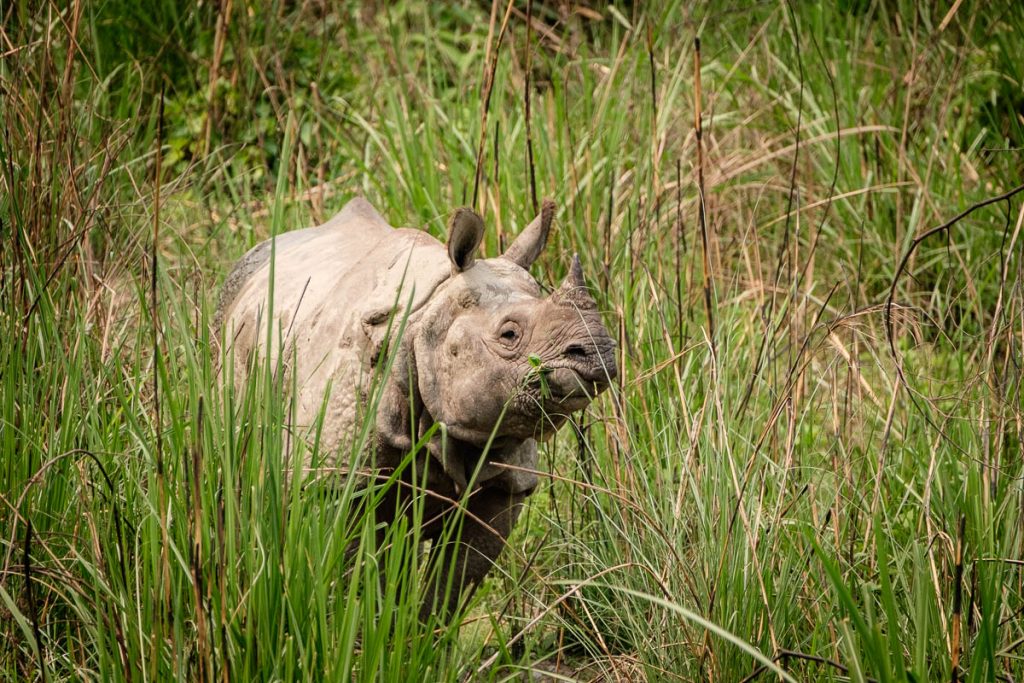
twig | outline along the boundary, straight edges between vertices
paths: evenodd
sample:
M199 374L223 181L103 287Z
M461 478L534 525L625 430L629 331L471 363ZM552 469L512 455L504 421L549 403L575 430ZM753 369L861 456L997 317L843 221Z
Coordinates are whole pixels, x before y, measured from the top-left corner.
M219 71L225 47L225 40L231 14L232 0L227 0L219 3L215 28L213 54L209 77L207 110L205 111L203 157L209 154L214 119L217 117L216 96L216 85L219 78Z
M527 150L527 167L532 206L534 214L539 213L539 206L537 198L531 124L531 83L532 53L531 49L532 27L532 0L527 0L526 21L526 46L524 95L525 101L525 126Z
M207 640L206 616L203 597L202 550L202 501L200 487L200 478L202 470L202 452L204 421L204 399L200 397L197 408L197 420L192 451L192 480L190 490L191 500L188 507L193 529L192 560L193 588L194 592L198 663L197 678L202 681L212 680L213 672L210 659L210 645ZM188 496L190 489L185 489Z
M656 68L653 50L653 25L648 22L647 27L646 43L648 56L650 76L650 92L652 107L652 129L651 133L652 141L651 155L653 170L653 185L656 204L660 195L659 173L660 163L657 140L658 136L658 110Z
M681 171L681 161L677 157L676 166L676 227L677 231L675 248L676 256L676 286L675 290L677 314L677 340L678 348L682 349L685 345L684 339L685 333L683 302L683 254L687 251L685 233L682 217L682 196Z
M1024 560L1008 558L987 557L985 558L977 558L975 562L987 562L1008 564L1012 566L1017 566L1024 567Z
M847 674L849 670L846 666L836 661L826 658L796 651L783 649L778 651L772 658L772 662L779 662L789 659L795 659L827 665L834 668L842 674ZM766 671L767 667L761 664L750 674L741 680L740 683L749 683ZM874 683L877 683L877 680L869 677L864 680Z
M493 53L488 54L488 66L483 85L484 95L483 109L481 113L480 136L477 155L472 202L472 206L476 207L479 194L479 187L482 179L484 150L487 128L487 122L497 65L498 56L503 38L505 33L513 5L514 0L509 0L498 35ZM496 16L495 12L497 0L493 0L492 9L492 19Z
M787 1L786 5L793 28L794 40L799 76L799 83L796 127L794 144L784 149L793 151L793 159L791 165L783 238L778 250L774 289L778 290L781 282L784 261L792 268L792 261L786 258L790 242L790 227L793 214L793 203L796 192L796 175L801 144L802 122L805 77L800 42L799 27L791 4ZM775 292L762 309L762 318L764 322L765 334L755 362L755 366L746 390L735 415L738 416L744 412L764 365L769 342L773 341L783 321L773 327L772 322L775 312L776 297ZM841 137L837 122L836 140Z
M824 207L819 220L809 252L805 258L805 264L797 280L796 289L800 289L812 263L820 237L836 196L836 190L842 157L842 151L840 129L839 106L835 80L828 63L813 32L808 35L814 46L829 84L832 97L833 115L836 127L835 144L835 162L831 181L827 197L824 201ZM815 202L814 205L821 205L822 202ZM800 213L802 208L797 208L796 212ZM789 210L787 210L787 220L789 220Z
M703 289L705 309L708 325L708 333L713 357L715 354L715 327L712 309L709 249L709 242L706 217L706 201L704 179L704 167L702 133L701 87L700 70L701 65L700 40L697 36L694 40L695 102L695 129L697 153L698 193L699 191L698 220L701 233L703 252Z
M26 529L23 556L23 566L26 596L38 660L38 667L43 683L47 682L44 651L39 626L38 610L35 599L31 574L31 558L30 553L32 533L32 525L31 518L26 517Z
M963 551L966 522L966 515L961 513L957 542L955 552L955 562L953 596L953 610L951 620L951 679L952 683L958 683L960 679L960 651L962 608Z
M703 149L702 132L701 88L700 69L701 64L700 37L694 37L694 125L697 153L698 193L698 221L702 243L703 275L703 295L712 361L712 375L717 378L717 371L714 320L712 310L709 249L709 244L706 220ZM706 656L710 648L710 633L705 631L699 659L698 670L703 671ZM710 619L714 606L716 589L712 588L708 603L708 616Z
M951 219L940 225L926 231L914 239L902 258L894 275L886 301L884 317L887 339L891 355L896 363L897 375L900 382L909 391L905 378L901 360L896 351L891 312L894 301L896 287L911 257L918 246L925 240L934 235L949 229L977 210L992 204L1007 200L1024 190L1024 183L1000 195L983 200L972 205Z
M162 137L164 116L165 86L162 83L158 114L156 144L153 235L151 249L151 317L154 408L154 424L156 455L156 472L158 491L159 521L162 540L160 552L160 577L157 583L157 596L158 614L155 622L157 629L170 605L171 595L169 556L170 544L167 525L167 497L163 453L159 385L159 336L157 283L158 279L158 254L160 211L160 196L162 167ZM157 665L160 659L158 652L153 652L151 660L151 675L155 678L157 674ZM162 643L162 634L156 634L153 643ZM159 599L163 592L163 602Z

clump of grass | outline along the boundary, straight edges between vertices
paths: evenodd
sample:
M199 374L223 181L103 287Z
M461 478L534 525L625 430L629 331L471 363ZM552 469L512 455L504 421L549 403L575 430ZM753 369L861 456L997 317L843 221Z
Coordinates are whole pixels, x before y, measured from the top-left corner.
M915 245L928 229L1020 184L1021 9L962 3L940 13L910 2L732 6L678 4L564 8L550 3L418 3L329 8L316 3L178 6L75 2L36 13L24 2L1 8L0 119L0 553L0 672L24 679L506 680L531 667L586 680L766 680L783 672L797 680L1007 680L1021 678L1022 343L1024 308L1020 197L983 207ZM396 224L419 225L439 236L451 207L472 202L491 225L484 248L493 254L532 217L533 188L560 205L552 248L536 270L541 282L557 282L576 251L619 343L619 387L543 447L544 478L495 573L459 627L418 621L423 568L414 528L373 524L387 488L291 486L284 474L290 394L268 368L241 392L225 392L209 324L216 286L236 256L268 235L321 220L356 192L366 195ZM701 38L700 149L695 132L693 38ZM164 126L157 135L159 93L165 92Z

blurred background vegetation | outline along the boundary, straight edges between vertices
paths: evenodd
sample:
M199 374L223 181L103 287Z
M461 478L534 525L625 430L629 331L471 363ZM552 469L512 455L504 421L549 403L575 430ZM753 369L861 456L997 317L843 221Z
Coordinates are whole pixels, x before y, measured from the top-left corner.
M1016 681L1024 677L1024 416L1021 389L1024 312L1021 182L1024 129L1024 6L1017 2L850 0L835 2L434 2L3 0L0 14L0 674L12 680L520 680L743 680ZM418 226L441 238L451 209L472 203L489 223L485 251L491 255L534 216L537 198L551 196L559 206L553 245L533 271L545 285L558 282L576 251L619 343L620 385L543 448L544 480L497 570L460 624L420 624L416 618L418 554L399 528L389 537L397 552L380 555L357 493L326 495L285 485L280 476L288 398L271 384L222 398L208 326L217 287L234 260L270 234L321 222L359 193L395 224ZM1002 195L940 231L916 240L971 207ZM701 40L698 87L694 39Z

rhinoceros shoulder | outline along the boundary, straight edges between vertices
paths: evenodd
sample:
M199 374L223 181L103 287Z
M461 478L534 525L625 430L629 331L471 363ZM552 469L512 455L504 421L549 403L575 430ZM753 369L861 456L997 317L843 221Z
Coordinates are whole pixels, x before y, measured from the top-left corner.
M275 241L278 255L290 248L326 239L331 242L331 236L341 233L357 233L359 241L367 245L386 239L394 230L375 208L364 197L355 197L344 206L341 211L321 225L283 233L258 244L243 255L236 263L222 285L214 317L214 329L220 329L227 311L245 285L255 273L265 267L269 261Z
M328 228L337 228L345 226L360 227L367 229L392 229L384 217L363 197L356 197L351 200L333 217L321 227Z

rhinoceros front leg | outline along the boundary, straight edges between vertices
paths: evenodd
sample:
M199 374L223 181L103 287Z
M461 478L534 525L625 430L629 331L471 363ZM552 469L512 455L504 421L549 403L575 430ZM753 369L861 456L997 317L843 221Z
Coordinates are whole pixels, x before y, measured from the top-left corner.
M432 612L443 619L455 612L463 599L467 600L494 565L501 553L522 509L526 493L510 493L501 489L488 487L474 492L469 498L462 524L461 535L455 526L447 540L443 534L433 542L427 574L429 583L421 616L425 618ZM461 515L461 510L452 510L448 515Z

